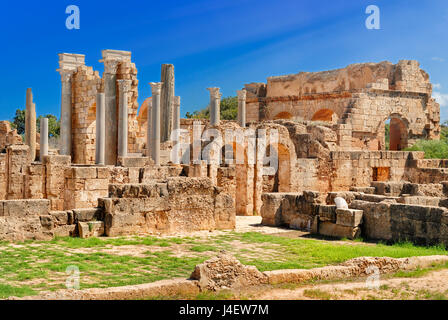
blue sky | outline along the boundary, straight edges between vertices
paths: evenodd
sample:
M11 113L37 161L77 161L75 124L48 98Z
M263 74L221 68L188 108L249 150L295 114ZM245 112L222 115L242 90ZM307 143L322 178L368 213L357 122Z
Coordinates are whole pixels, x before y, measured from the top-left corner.
M318 71L344 67L352 63L390 61L395 63L402 59L414 59L420 61L422 68L430 74L431 80L436 86L434 95L441 104L442 120L448 120L448 1L444 0L329 1L325 0L240 0L160 1L144 0L46 1L10 1L0 12L0 41L3 45L0 55L4 75L0 79L0 119L12 119L16 109L24 107L26 88L32 86L38 114L60 114L60 77L56 70L58 66L58 52L86 54L86 63L102 74L103 66L100 62L102 49L130 50L138 69L140 103L150 95L149 81L160 81L160 64L173 62L176 73L176 95L181 95L181 115L206 106L209 98L207 87L219 86L224 96L229 96L249 82L265 82L268 76L296 73L302 71ZM368 30L365 26L367 5L377 5L381 11L381 30ZM77 5L80 10L80 30L69 30L64 26L67 15L64 11L68 5Z

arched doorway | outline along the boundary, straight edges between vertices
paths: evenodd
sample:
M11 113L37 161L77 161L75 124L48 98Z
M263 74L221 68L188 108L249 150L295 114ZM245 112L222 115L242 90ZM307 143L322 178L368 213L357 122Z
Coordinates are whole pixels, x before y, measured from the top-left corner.
M293 118L292 114L288 112L281 112L279 113L275 116L274 116L273 120L277 120L284 119L289 120Z
M408 136L407 127L404 121L397 116L392 116L386 121L385 128L385 146L386 150L395 151L399 151L405 149L407 146L407 140Z
M313 121L318 121L329 122L333 123L337 122L337 116L334 111L333 111L329 109L321 109L316 112L313 115L311 119Z

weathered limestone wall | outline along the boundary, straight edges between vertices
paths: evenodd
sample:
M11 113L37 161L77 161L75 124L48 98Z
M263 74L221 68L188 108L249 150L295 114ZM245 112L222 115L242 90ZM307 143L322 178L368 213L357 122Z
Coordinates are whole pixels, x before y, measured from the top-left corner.
M46 199L46 187L45 183L46 179L46 169L44 164L38 163L33 163L28 165L26 170L25 183L25 199Z
M5 153L0 153L0 200L7 200L8 184L7 161L7 154Z
M233 229L235 225L235 212L231 196L223 193L214 187L208 178L170 178L164 181L154 181L150 184L111 185L109 191L109 197L100 201L104 207L105 215L105 231L108 236L126 235L140 233L161 233L166 234L180 232L186 232L202 230Z
M71 166L70 156L58 155L56 156L48 156L44 157L44 163L46 174L46 180L45 184L46 188L46 196L50 201L50 206L51 210L57 210L59 211L64 210L65 180L65 170Z
M72 147L73 163L80 164L95 164L95 146L96 124L96 95L97 91L102 85L102 81L97 71L94 71L93 68L83 65L78 67L76 71L73 75L72 84Z
M29 146L25 145L12 145L7 148L7 160L6 164L7 186L7 199L23 199L25 196L25 177L27 173L27 167L30 161L29 154Z
M4 149L9 146L15 144L22 144L23 142L22 138L17 132L17 130L13 129L12 131L11 126L9 121L0 121L0 149Z

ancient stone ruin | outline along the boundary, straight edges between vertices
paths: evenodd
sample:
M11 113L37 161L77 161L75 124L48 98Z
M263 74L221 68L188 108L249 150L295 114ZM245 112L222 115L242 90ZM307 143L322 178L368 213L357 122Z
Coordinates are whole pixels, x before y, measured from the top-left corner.
M31 89L27 89L25 141L6 121L0 122L0 240L50 239L56 236L110 236L140 234L165 234L203 230L234 229L236 215L262 215L264 225L285 226L327 236L354 238L359 236L389 241L410 240L423 244L448 243L448 162L444 160L426 160L422 152L402 151L420 139L438 139L440 132L439 106L432 97L432 87L429 78L416 61L384 62L351 65L343 69L268 78L267 83L253 83L238 91L238 120L226 121L220 119L221 89L210 86L210 120L180 119L180 98L175 95L174 65L162 65L160 82L152 82L144 92L153 93L139 107L137 69L129 51L103 50L104 75L85 65L84 55L62 53L59 57L61 80L61 133L59 149L48 147L48 121L41 121L40 135L35 132L36 108ZM345 199L349 208L337 207L334 200L338 197ZM385 142L385 125L390 122L390 145Z

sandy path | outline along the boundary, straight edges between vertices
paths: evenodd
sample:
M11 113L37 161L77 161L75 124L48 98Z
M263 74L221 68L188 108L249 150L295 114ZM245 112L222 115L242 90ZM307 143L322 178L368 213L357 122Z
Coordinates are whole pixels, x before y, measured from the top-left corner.
M444 269L430 272L421 277L415 278L389 278L379 279L379 289L370 289L365 280L328 284L321 284L309 285L294 289L272 289L255 296L256 299L279 300L302 300L315 299L350 300L373 299L439 299L444 297L448 297L448 269Z

